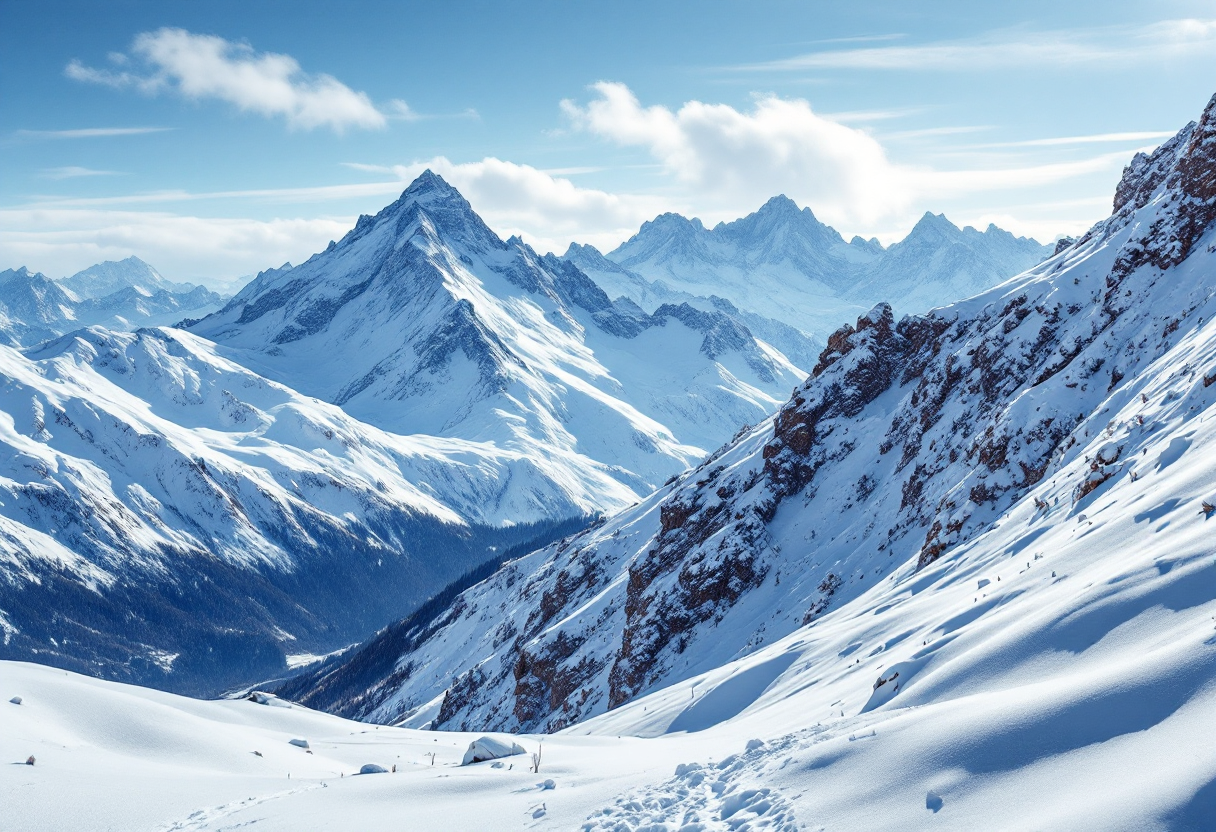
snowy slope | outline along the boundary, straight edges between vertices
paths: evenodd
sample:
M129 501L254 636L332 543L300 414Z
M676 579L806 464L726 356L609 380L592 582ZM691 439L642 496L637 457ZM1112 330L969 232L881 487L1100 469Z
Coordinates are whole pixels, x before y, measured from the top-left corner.
M669 687L676 703L697 700L690 681L779 641L827 644L805 682L808 686L832 651L868 670L841 702L846 715L880 708L898 690L902 701L933 703L985 689L1016 688L1046 679L1059 686L1055 701L1042 692L1023 693L1055 712L1091 713L1062 654L1087 654L1085 662L1130 663L1137 686L1114 708L1134 707L1180 672L1187 680L1160 718L1196 707L1197 690L1213 681L1210 619L1216 590L1203 503L1216 504L1216 320L1216 97L1201 118L1149 157L1137 156L1124 172L1111 217L1031 271L972 299L897 323L884 305L833 334L812 376L773 419L759 425L644 502L594 529L508 565L418 632L382 634L403 646L392 673L371 686L343 684L360 653L315 671L316 695L304 700L362 718L446 727L556 730L623 706L650 692ZM1191 634L1158 663L1149 660L1163 609L1179 614L1165 625ZM930 683L940 648L957 669ZM757 677L755 695L787 668L779 662ZM837 626L867 635L854 645L827 635ZM388 646L373 639L363 653Z
M89 328L23 353L0 346L0 624L4 630L1 653L182 690L217 690L224 684L285 670L285 655L327 652L347 644L419 603L440 586L490 556L489 545L510 545L544 532L550 519L586 516L616 480L589 468L558 483L540 462L511 451L461 440L396 436L358 422L336 407L301 396L215 354L214 345L180 330L150 329L125 334Z
M335 403L359 419L393 431L470 439L551 462L560 481L588 468L611 473L618 485L605 491L597 505L613 509L636 499L738 431L770 414L805 374L726 312L673 305L646 313L630 302L615 303L577 268L553 256L541 257L517 239L500 240L454 189L428 170L379 215L362 217L350 234L298 267L263 272L220 312L192 326L191 331L220 343L225 354L298 390Z
M0 701L0 755L15 763L34 755L35 766L0 766L0 796L9 829L19 832L80 828L103 830L344 829L443 829L730 830L874 830L876 817L893 828L1203 831L1216 811L1216 754L1210 742L1211 715L1216 711L1216 601L1205 590L1216 573L1202 524L1190 517L1186 535L1159 536L1147 550L1124 547L1121 524L1096 514L1093 527L1061 528L1029 570L1002 547L1025 539L1024 517L1003 525L1004 538L971 547L952 568L940 561L913 578L890 578L815 625L737 660L556 735L505 737L543 755L540 774L529 772L525 756L460 768L461 753L477 735L358 724L303 708L235 701L200 702L23 664L0 662L0 700L21 696L21 705ZM1161 491L1172 491L1198 473L1179 464ZM353 776L368 762L390 770L388 774ZM1094 558L1093 545L1107 545L1116 557Z
M724 298L742 310L780 321L822 341L838 322L862 314L879 300L898 300L898 313L918 313L976 294L1040 262L1052 249L991 226L984 232L956 227L942 216L926 214L906 239L886 250L876 241L855 237L847 244L837 231L819 222L808 208L800 209L786 197L778 195L748 217L707 229L698 220L667 213L643 225L637 234L605 257L591 246L572 246L565 255L614 296L625 295L647 308L680 295Z
M38 342L62 333L63 325L74 323L76 299L63 290L60 286L40 273L32 273L24 267L0 271L0 339L12 346Z

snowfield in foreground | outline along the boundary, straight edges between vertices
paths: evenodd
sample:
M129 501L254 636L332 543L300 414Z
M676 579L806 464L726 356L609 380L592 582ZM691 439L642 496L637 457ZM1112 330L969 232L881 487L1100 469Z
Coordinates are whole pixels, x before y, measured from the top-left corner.
M7 830L93 829L146 830L449 829L725 830L758 829L869 830L883 828L1119 830L1203 829L1216 811L1216 749L1211 741L1216 707L1216 565L1202 517L1157 501L1151 487L1116 521L1111 499L1039 540L1027 533L1030 516L1013 515L965 555L914 574L905 569L809 627L733 663L647 696L557 735L517 737L529 753L543 741L542 771L530 773L526 756L460 768L459 761L476 734L411 730L354 722L304 709L237 701L202 702L22 663L0 663L0 760L0 795ZM1211 473L1207 467L1180 465L1168 474L1175 485L1194 486ZM369 762L397 773L353 776ZM1136 526L1160 530L1173 524L1174 535L1136 534ZM289 743L304 738L312 754Z

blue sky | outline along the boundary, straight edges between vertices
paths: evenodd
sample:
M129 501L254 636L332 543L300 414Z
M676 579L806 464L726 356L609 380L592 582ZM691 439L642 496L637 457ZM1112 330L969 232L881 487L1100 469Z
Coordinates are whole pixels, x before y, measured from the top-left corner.
M500 234L519 233L543 250L561 250L573 239L610 249L660 211L674 210L712 222L744 215L782 191L846 234L898 240L926 209L981 228L989 222L1045 240L1082 230L1105 215L1123 163L1196 117L1216 88L1216 1L986 3L648 2L583 3L37 2L7 0L0 8L6 43L0 54L0 263L63 275L98 261L137 254L172 278L222 280L307 256L386 203L427 165L455 183Z

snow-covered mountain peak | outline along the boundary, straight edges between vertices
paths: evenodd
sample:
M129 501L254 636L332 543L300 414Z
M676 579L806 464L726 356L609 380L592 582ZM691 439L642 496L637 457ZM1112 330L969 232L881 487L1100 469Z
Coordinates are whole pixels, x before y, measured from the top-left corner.
M719 223L713 230L713 234L734 242L742 248L753 249L784 243L784 249L799 242L812 247L829 249L844 243L843 238L833 229L819 222L809 207L799 208L793 200L782 194L771 198L754 213L728 223ZM788 251L782 251L779 256L789 256ZM794 239L780 239L791 235Z
M1085 619L1107 602L1075 599L1095 586L1147 587L1170 571L1160 557L1192 570L1194 599L1171 609L1212 602L1212 585L1198 574L1211 565L1204 523L1210 512L1216 395L1216 107L1210 106L1202 121L1133 166L1119 212L1049 259L983 293L921 315L897 316L882 303L832 334L816 368L773 419L745 432L651 497L598 527L507 566L398 644L397 674L342 694L342 668L327 670L331 703L366 717L448 726L556 731L666 687L684 708L700 698L699 676L784 637L801 644L830 639L823 658L872 667L845 700L856 714L931 701L943 692L924 675L972 667L989 648L969 647L939 655L937 646L991 627L998 604L1036 618L1013 663L1044 668L1059 656L1058 630L1071 618ZM927 591L958 600L960 615L938 611L921 623L903 617L904 604ZM982 233L960 231L935 214L922 220L929 230L954 231L961 243L933 256L956 256ZM992 683L990 673L979 671L953 690L970 694ZM1065 581L1049 617L1032 599ZM1082 654L1109 631L1086 625L1085 644L1069 653ZM1122 577L1108 574L1110 547L1121 547ZM1125 541L1154 547L1156 561ZM1142 602L1123 622L1160 602ZM866 637L840 635L855 623Z
M195 284L174 282L166 279L152 266L135 255L119 261L106 261L96 264L58 282L80 299L92 299L101 298L133 286L149 296L159 291L166 291L170 293L186 293L195 288Z
M956 226L943 214L935 214L927 210L914 226L902 243L906 244L912 242L923 245L938 242L959 236L963 231Z
M926 213L904 240L885 249L877 240L855 236L848 243L837 230L819 221L809 208L800 208L785 195L777 195L748 216L707 229L695 221L667 213L643 225L638 233L604 257L594 250L572 248L565 256L618 293L641 303L681 302L693 297L719 296L744 312L773 319L820 343L840 321L858 316L880 299L898 300L901 312L918 312L977 293L1039 262L1051 249L992 227L984 233L973 228L959 229L942 214ZM795 350L789 339L773 331L785 349Z
M295 268L262 273L220 312L190 327L268 376L338 405L362 420L399 433L423 433L495 443L550 460L556 482L586 479L564 468L594 471L603 489L598 501L580 504L589 511L630 503L736 431L768 414L803 373L725 312L703 313L673 305L652 316L631 303L616 303L572 262L540 254L517 238L504 241L486 226L460 194L435 174L425 174L379 214L363 217L344 239Z
M23 266L16 269L10 269L0 273L0 305L12 320L26 327L37 328L44 327L58 321L75 319L74 306L76 299L57 283L39 272L33 272Z
M481 219L463 196L440 176L428 169L418 176L402 193L398 199L374 215L361 215L353 229L335 245L339 248L349 246L373 232L390 236L395 247L399 247L417 233L433 241L456 243L480 252L506 249L506 245Z

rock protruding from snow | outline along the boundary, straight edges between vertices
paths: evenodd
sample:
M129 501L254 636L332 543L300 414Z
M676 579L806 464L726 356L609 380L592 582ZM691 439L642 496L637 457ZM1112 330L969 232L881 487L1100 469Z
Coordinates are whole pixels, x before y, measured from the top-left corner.
M483 736L472 742L463 757L461 765L469 765L527 753L525 749L517 743L492 736Z

